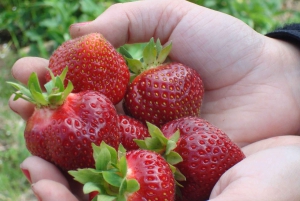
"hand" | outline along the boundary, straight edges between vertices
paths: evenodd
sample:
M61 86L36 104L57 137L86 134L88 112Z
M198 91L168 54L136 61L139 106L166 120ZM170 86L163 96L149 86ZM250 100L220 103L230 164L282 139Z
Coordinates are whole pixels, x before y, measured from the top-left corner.
M92 22L72 25L69 30L73 38L92 32L101 32L116 48L126 43L146 42L152 37L158 38L164 43L170 40L174 43L170 58L188 65L197 70L201 75L204 81L206 92L202 110L202 117L206 119L226 132L232 140L242 146L267 138L274 136L290 134L298 134L300 116L298 107L300 94L298 77L299 71L299 50L291 44L266 37L256 32L239 20L224 14L180 0L153 0L114 5ZM32 70L39 73L41 83L46 82L43 78L48 61L40 58L23 58L16 62L12 69L14 77L25 84ZM11 108L26 120L32 114L33 106L21 100L10 102Z
M284 136L280 137L276 137L254 143L243 148L244 153L246 154L247 158L231 168L222 176L214 188L209 201L237 201L241 200L246 201L258 200L265 201L300 200L300 194L299 190L300 184L300 174L299 170L300 162L300 137L296 136ZM70 188L66 177L52 164L34 156L28 158L21 164L21 168L28 170L31 177L30 179L33 184L32 188L36 196L43 201L57 201L55 200L81 201L88 199L81 194L81 186L75 183L67 176L72 187Z

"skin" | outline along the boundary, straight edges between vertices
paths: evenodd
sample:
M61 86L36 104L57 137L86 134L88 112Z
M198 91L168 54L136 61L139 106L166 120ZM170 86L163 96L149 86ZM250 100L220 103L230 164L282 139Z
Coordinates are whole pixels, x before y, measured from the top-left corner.
M203 79L206 90L201 115L210 122L227 133L229 137L243 149L247 158L232 168L224 174L216 185L209 200L219 201L250 200L299 200L300 174L296 167L300 166L300 143L299 132L300 110L299 67L300 53L299 49L290 43L266 37L256 32L241 21L225 14L201 7L183 0L148 0L144 1L113 5L92 22L70 25L70 33L73 38L93 32L101 32L116 48L126 43L147 42L151 37L158 38L163 42L172 41L173 47L170 55L172 59L183 63L197 70ZM39 158L33 156L26 159L20 166L30 172L34 193L43 201L59 200L62 196L68 200L86 200L74 182L56 169L56 167ZM12 73L17 80L26 83L29 75L32 71L38 72L41 83L44 83L43 75L45 74L48 63L47 59L25 57L17 61L12 68ZM11 99L9 103L12 110L19 114L24 120L28 119L33 111L33 106L21 100L15 101Z

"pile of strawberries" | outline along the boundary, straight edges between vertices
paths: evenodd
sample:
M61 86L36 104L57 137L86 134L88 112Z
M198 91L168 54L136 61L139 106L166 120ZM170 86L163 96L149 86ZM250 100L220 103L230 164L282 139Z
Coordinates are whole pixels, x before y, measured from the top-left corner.
M84 184L84 192L90 194L92 200L139 201L143 200L168 201L194 201L207 200L215 184L223 173L240 161L245 157L241 150L219 129L200 117L200 110L204 93L204 86L201 78L196 71L178 62L166 61L172 45L171 43L163 47L158 39L155 43L152 38L143 51L143 58L139 60L133 58L123 49L119 53L101 34L93 33L82 37L70 40L62 44L52 55L49 62L49 72L46 76L47 82L42 90L36 73L32 73L29 79L27 88L15 83L10 83L18 90L15 94L15 99L22 98L36 105L35 110L27 122L24 134L28 150L34 155L41 157L55 164L63 171L68 171L78 181ZM123 112L117 111L116 105L122 105Z

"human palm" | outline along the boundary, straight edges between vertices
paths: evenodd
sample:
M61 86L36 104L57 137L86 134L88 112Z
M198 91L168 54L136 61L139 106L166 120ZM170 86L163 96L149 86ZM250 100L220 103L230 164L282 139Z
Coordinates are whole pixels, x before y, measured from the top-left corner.
M70 27L70 33L73 38L92 32L101 32L116 48L126 43L146 42L152 37L158 38L163 42L172 41L173 45L170 57L174 60L181 62L197 70L203 79L205 87L205 95L201 115L206 119L227 133L232 140L242 147L247 156L255 153L260 154L256 157L246 158L222 177L213 191L212 196L215 200L243 200L243 194L238 194L238 191L244 192L241 188L232 189L232 184L246 188L258 184L251 182L245 168L256 170L258 175L260 164L278 152L276 148L269 151L270 146L277 146L279 150L289 153L296 153L300 156L300 150L292 147L300 145L299 137L293 136L271 138L274 136L293 134L298 134L300 117L299 110L300 85L297 77L300 73L299 66L299 50L291 44L266 37L258 33L239 20L224 14L201 7L182 0L153 0L114 5L92 22L82 25L77 24ZM78 195L78 191L73 187L69 187L69 183L56 167L36 157L32 157L26 160L23 164L27 169L31 169L32 175L37 178L32 180L37 185L32 189L46 200L57 200L57 194L50 196L45 193L56 192L67 197L65 200L77 200L69 190ZM45 74L48 61L40 58L21 58L14 66L12 71L15 78L25 83L31 71L37 71L42 83L44 83L43 75ZM11 108L26 120L32 113L33 107L22 100L12 101L10 101ZM294 162L293 157L285 163L277 167L288 169ZM253 194L265 196L268 192L262 192L257 188L253 188ZM276 182L286 183L288 177L279 177ZM239 199L231 199L225 196L232 194L240 195ZM289 185L300 186L294 179ZM273 159L279 164L284 157ZM273 174L266 167L263 172ZM261 177L267 182L272 177ZM279 169L274 170L274 175L280 173ZM295 170L291 168L292 173L297 174ZM265 149L269 152L259 153ZM266 138L271 139L264 141L259 141ZM42 187L47 185L47 191ZM68 188L61 188L62 184ZM299 199L299 195L293 194ZM259 179L254 181L259 183Z

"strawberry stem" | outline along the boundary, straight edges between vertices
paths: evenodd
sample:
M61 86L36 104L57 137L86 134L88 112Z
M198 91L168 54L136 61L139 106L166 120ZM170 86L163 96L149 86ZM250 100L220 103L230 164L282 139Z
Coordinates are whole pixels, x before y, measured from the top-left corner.
M144 56L140 59L134 59L126 49L122 47L119 50L127 62L127 64L132 74L130 79L131 81L138 75L147 70L151 68L154 68L160 65L165 62L172 48L172 44L171 42L166 45L163 47L159 39L158 38L155 44L154 39L155 38L151 38L150 40L145 46L142 55Z

